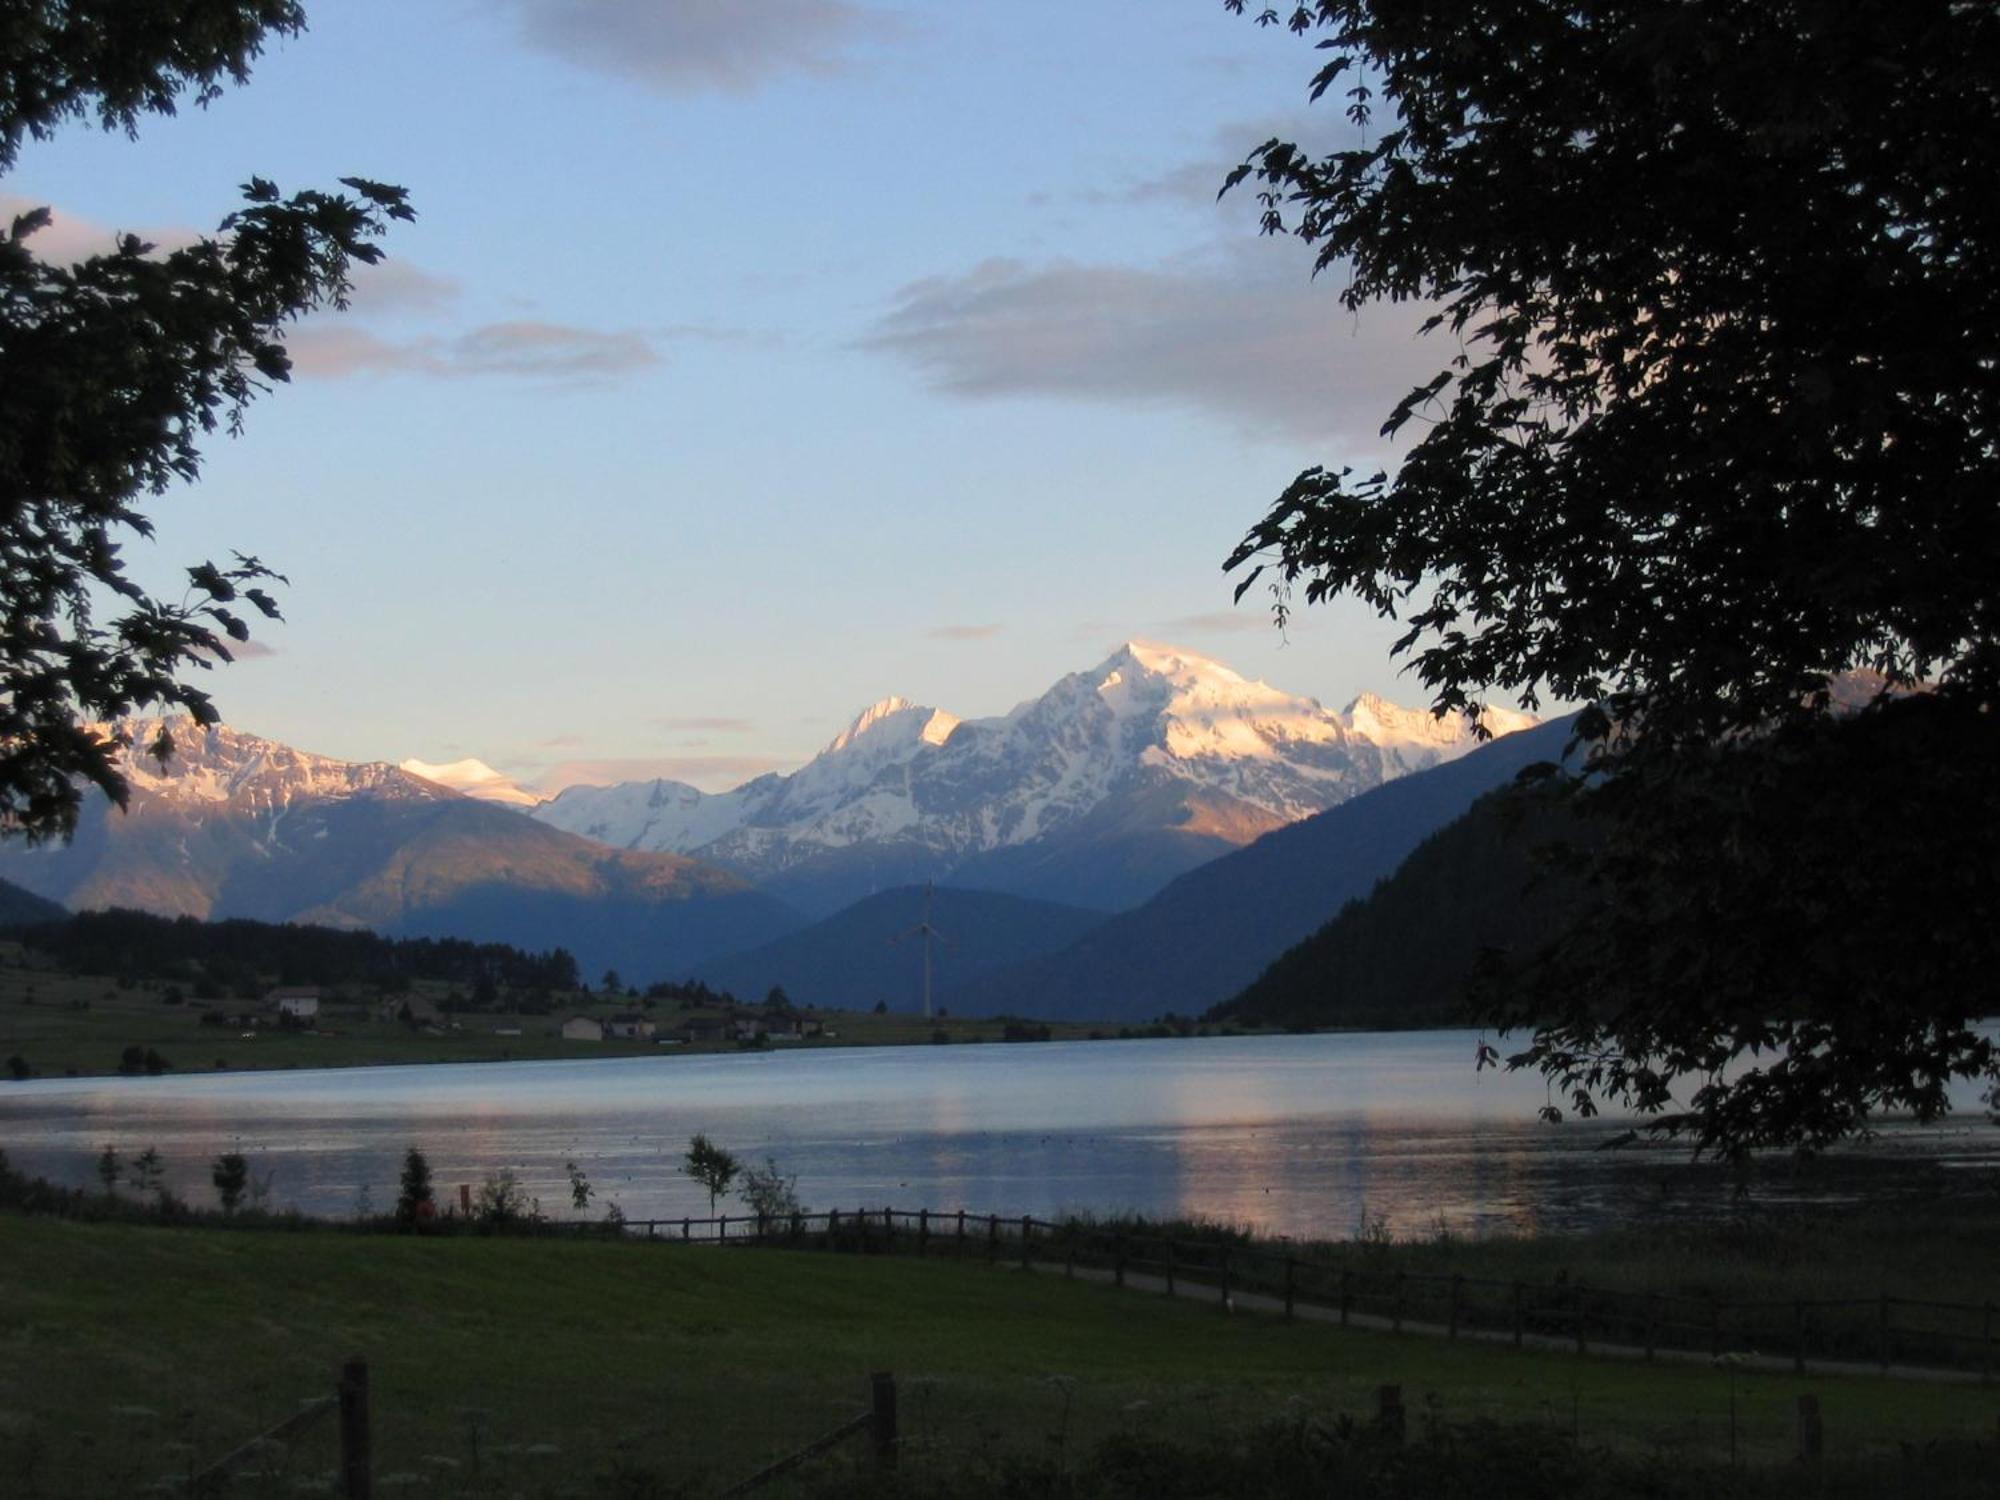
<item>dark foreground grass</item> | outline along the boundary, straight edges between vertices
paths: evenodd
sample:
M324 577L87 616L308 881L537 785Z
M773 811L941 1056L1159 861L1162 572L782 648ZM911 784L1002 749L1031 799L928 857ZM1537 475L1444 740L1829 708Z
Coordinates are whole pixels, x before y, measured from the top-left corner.
M909 1493L1147 1493L1149 1465L1211 1479L1188 1493L1291 1493L1286 1480L1227 1482L1255 1454L1306 1471L1356 1459L1342 1423L1371 1412L1378 1384L1403 1385L1415 1436L1422 1453L1527 1444L1549 1462L1627 1465L1620 1473L1693 1472L1727 1457L1733 1384L1739 1454L1750 1466L1782 1464L1792 1451L1794 1397L1809 1388L1823 1399L1831 1458L1845 1469L1991 1437L2000 1395L1990 1389L1741 1375L1704 1368L1649 1367L1294 1325L1038 1275L891 1257L613 1243L165 1229L0 1215L0 1493L23 1497L132 1493L220 1453L329 1387L342 1357L365 1354L372 1374L380 1494L709 1494L861 1410L870 1369L899 1375ZM277 1475L242 1492L310 1493L333 1466L330 1430L282 1457ZM810 1472L806 1487L870 1485L839 1458ZM1503 1423L1485 1439L1464 1438L1465 1423ZM1427 1481L1412 1493L1474 1493Z

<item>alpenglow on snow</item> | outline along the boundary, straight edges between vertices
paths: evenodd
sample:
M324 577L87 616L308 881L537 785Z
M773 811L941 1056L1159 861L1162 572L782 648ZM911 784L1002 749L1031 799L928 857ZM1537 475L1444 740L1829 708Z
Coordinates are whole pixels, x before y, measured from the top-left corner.
M810 763L790 775L766 775L719 795L666 779L570 789L529 812L537 819L616 847L696 855L744 875L809 912L826 912L888 885L931 879L1112 909L1135 904L1192 866L1395 778L1456 757L1479 742L1473 724L1363 696L1341 712L1244 677L1219 662L1182 649L1130 640L1089 671L1075 673L1003 716L967 720L893 696L868 707ZM1529 715L1488 710L1484 728L1498 736L1534 723Z

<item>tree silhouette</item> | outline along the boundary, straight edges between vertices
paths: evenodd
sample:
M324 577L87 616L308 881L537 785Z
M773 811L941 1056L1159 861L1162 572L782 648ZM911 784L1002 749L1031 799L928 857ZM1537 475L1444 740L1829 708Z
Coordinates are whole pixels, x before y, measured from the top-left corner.
M358 178L342 179L348 193L282 192L255 176L214 236L162 255L132 235L76 265L52 265L34 252L51 213L38 207L0 226L0 551L7 563L0 603L0 831L41 839L73 830L84 781L123 805L128 790L114 763L121 737L91 727L149 707L182 710L204 725L218 720L209 698L186 675L230 658L230 643L249 639L247 612L278 618L277 603L262 585L280 576L251 556L189 567L182 597L154 597L125 574L120 540L153 531L142 505L200 473L201 442L219 428L239 432L249 402L289 375L283 325L311 310L346 306L353 264L376 262L386 221L414 217L402 189ZM0 175L12 167L25 137L45 138L64 122L94 116L102 127L136 135L140 116L217 98L225 81L244 83L266 37L302 31L303 9L288 0L178 0L137 6L105 0L13 4L0 29ZM173 748L164 732L145 748L164 758Z
M1542 1028L1512 1062L1545 1068L1585 1111L1605 1095L1634 1102L1714 1149L1831 1140L1886 1105L1935 1112L1952 1077L1995 1077L1995 1051L1966 1024L1986 985L1936 991L1938 975L1990 973L2000 926L1994 848L1995 699L2000 689L2000 198L1989 185L2000 134L2000 12L1945 0L1508 0L1318 0L1259 13L1325 49L1310 92L1345 99L1348 144L1318 156L1274 138L1230 175L1260 193L1266 231L1301 237L1351 309L1381 301L1419 304L1441 348L1438 373L1386 413L1385 434L1418 433L1393 473L1311 468L1298 476L1228 559L1245 589L1268 579L1278 612L1349 593L1405 626L1398 646L1441 710L1470 707L1488 692L1589 703L1578 736L1599 753L1571 794L1601 829L1585 878L1594 911L1549 959L1488 990L1493 1019ZM1971 862L1944 879L1929 840L1948 831ZM1864 930L1918 936L1922 946L1853 941ZM1796 856L1846 852L1833 879ZM1872 674L1857 703L1840 701L1856 669ZM1918 683L1935 688L1920 705L1895 700Z

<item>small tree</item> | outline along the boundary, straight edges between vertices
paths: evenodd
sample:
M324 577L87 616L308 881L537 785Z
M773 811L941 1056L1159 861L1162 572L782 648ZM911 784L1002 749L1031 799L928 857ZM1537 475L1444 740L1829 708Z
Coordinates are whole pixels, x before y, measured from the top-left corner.
M503 1227L523 1220L533 1222L541 1218L538 1200L532 1199L520 1185L511 1169L504 1169L496 1174L489 1174L483 1181L474 1201L474 1217L482 1223Z
M96 1170L107 1196L115 1196L117 1186L121 1173L121 1155L113 1145L107 1145L101 1150L96 1163Z
M131 1186L141 1194L157 1193L161 1186L165 1164L156 1149L149 1146L131 1163L129 1179Z
M762 1219L787 1219L807 1211L796 1192L797 1176L784 1174L773 1157L766 1155L762 1166L751 1166L743 1174L743 1184L738 1195Z
M682 1168L683 1172L701 1184L709 1194L711 1215L719 1197L727 1193L740 1170L740 1164L733 1154L709 1141L705 1134L697 1133L691 1139Z
M568 1161L566 1168L574 1209L579 1212L586 1212L595 1191L584 1170L574 1161Z
M212 1165L211 1179L225 1214L234 1214L247 1188L249 1175L247 1160L242 1153L233 1151L220 1155Z
M765 1008L772 1013L787 1014L792 1010L792 1001L782 986L773 986L768 992L764 1002Z
M396 1217L401 1224L410 1225L432 1216L435 1211L430 1169L425 1154L413 1145L407 1151L399 1185L400 1189L396 1207Z

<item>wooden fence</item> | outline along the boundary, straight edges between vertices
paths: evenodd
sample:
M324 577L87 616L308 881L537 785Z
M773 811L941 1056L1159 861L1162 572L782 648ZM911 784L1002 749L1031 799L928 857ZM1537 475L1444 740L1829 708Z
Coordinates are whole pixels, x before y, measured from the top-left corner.
M213 1495L226 1486L235 1474L268 1457L273 1447L298 1436L328 1414L338 1413L340 1454L338 1475L342 1500L372 1500L373 1488L367 1363L358 1357L344 1362L332 1393L305 1401L297 1412L190 1476L186 1492L194 1496Z
M1970 1304L1895 1297L1737 1301L1594 1286L1575 1281L1537 1282L1401 1270L1377 1263L1364 1247L1270 1248L1224 1239L1183 1240L1150 1230L949 1211L885 1207L769 1218L757 1216L629 1220L625 1235L679 1243L928 1255L1106 1275L1119 1286L1141 1277L1171 1294L1202 1294L1226 1306L1265 1306L1294 1318L1302 1306L1345 1327L1357 1323L1499 1339L1546 1348L1554 1340L1583 1354L1601 1345L1653 1357L1662 1351L1788 1358L1800 1373L1813 1361L1875 1366L1884 1373L1911 1366L1975 1373L1990 1383L2000 1362L2000 1325L1993 1302Z

